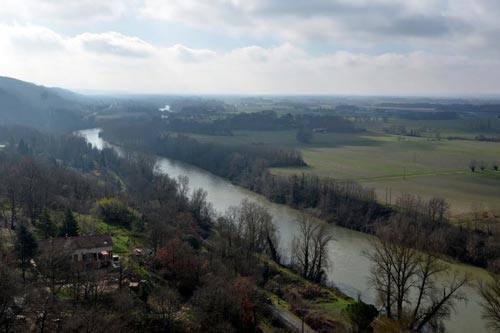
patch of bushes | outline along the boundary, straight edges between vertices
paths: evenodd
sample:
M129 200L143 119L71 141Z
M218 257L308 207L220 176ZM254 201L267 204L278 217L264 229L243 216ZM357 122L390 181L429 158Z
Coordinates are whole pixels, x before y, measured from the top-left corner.
M124 202L118 199L114 198L104 198L97 203L97 211L99 218L100 218L107 223L114 225L122 226L130 229L131 228L138 231L142 230L143 224L140 213L134 209L130 207Z

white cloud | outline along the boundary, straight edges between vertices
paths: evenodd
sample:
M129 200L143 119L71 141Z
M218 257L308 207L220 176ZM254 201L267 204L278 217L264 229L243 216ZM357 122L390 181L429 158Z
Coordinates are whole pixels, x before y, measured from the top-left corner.
M32 20L37 19L51 21L85 21L97 19L106 19L115 18L125 14L136 2L136 0L2 0L0 8L0 18L6 19L23 20Z
M60 50L64 48L64 40L60 35L49 29L44 27L31 25L23 25L15 24L10 26L6 25L0 25L0 39L4 44L8 44L19 52L25 52L31 55L40 52L51 52Z
M235 36L271 37L279 40L293 42L313 42L330 41L359 46L378 46L386 44L399 44L412 49L424 48L431 49L442 43L455 49L465 49L470 45L475 51L479 48L490 49L500 32L500 6L498 0L289 0L285 1L253 0L145 0L140 13L146 17Z
M172 54L176 59L180 61L193 62L207 60L212 58L216 56L216 53L213 51L205 49L195 49L189 48L183 45L177 44L172 47L164 51Z
M268 93L293 94L452 94L497 93L500 89L500 59L481 59L455 55L443 55L420 51L402 54L391 52L374 55L342 51L320 56L312 55L300 47L287 43L268 48L253 46L243 47L224 52L217 52L206 49L194 49L180 44L169 47L160 47L149 44L138 38L111 32L94 34L86 33L73 36L64 36L44 27L29 25L0 25L0 75L12 76L41 84L73 88L168 93Z
M75 37L75 40L80 43L85 50L96 53L129 57L143 57L151 55L154 51L154 47L148 43L136 37L125 36L125 35L115 32L107 32L105 33L84 33Z

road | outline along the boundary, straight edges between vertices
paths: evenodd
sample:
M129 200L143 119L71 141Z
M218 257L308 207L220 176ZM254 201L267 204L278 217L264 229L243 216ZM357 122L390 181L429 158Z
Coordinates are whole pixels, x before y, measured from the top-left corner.
M292 330L296 332L302 332L302 321L285 310L274 304L270 304L270 309L274 315L281 319L285 326ZM312 329L305 323L304 329L304 333L318 333Z

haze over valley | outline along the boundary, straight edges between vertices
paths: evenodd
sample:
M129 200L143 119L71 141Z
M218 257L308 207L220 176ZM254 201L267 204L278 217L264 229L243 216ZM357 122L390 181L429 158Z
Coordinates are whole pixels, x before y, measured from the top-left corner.
M5 0L0 7L0 278L0 330L7 332L427 332L500 332L500 68L498 43L500 6L491 0L367 1L321 0L266 1L142 0L83 1Z

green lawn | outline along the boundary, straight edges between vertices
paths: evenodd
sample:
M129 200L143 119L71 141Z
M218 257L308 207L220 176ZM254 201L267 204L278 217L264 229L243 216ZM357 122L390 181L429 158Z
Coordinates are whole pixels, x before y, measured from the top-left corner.
M111 225L101 221L99 224L99 233L106 234L110 234L112 237L114 245L113 249L113 253L125 255L131 253L131 247L141 247L140 240L136 238L131 230L122 227Z

